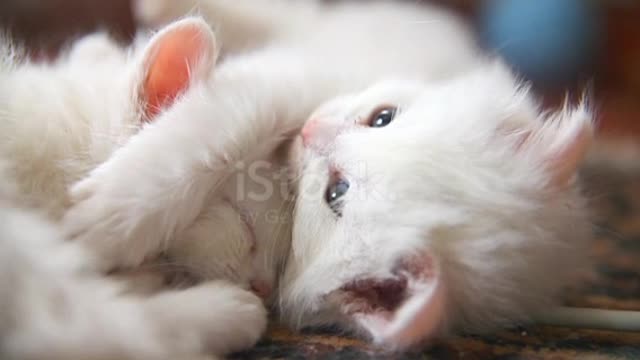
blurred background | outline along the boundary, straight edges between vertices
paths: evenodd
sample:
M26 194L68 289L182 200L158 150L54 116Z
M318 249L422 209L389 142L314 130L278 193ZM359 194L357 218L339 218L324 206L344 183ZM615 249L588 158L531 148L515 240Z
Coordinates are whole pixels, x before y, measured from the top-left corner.
M433 0L429 1L451 8L465 16L475 28L479 41L490 51L499 53L521 73L532 81L550 104L559 103L569 91L573 98L579 97L586 88L595 97L601 134L616 141L635 142L635 138L640 138L640 1L627 0ZM106 29L126 44L135 31L129 0L0 0L0 27L10 30L11 34L25 43L34 51L34 56L51 56L61 45L82 34L98 29Z

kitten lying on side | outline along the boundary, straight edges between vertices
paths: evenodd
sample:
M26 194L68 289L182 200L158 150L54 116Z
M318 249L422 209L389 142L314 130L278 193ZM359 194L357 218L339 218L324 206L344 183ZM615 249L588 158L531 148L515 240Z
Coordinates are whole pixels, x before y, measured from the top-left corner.
M66 191L67 187L109 156L146 122L152 121L182 95L196 90L201 82L208 78L215 63L216 51L213 35L206 23L196 19L188 19L169 26L129 54L101 35L93 35L81 40L53 65L27 62L5 39L0 44L0 158L4 166L0 196L0 359L191 359L243 349L255 343L266 327L266 310L257 296L244 289L259 272L254 272L253 244L236 235L231 241L216 243L209 255L208 279L227 279L233 282L211 281L187 290L160 292L152 296L136 297L122 294L125 286L99 274L104 262L78 243L66 241L54 226L24 208L37 207L51 220L58 220L70 203ZM218 223L204 216L177 237L182 241L195 241ZM130 182L138 181L135 169L118 175ZM15 179L15 188L3 188Z
M199 195L214 190L233 173L233 165L269 154L315 110L302 132L304 151L294 146L293 161L299 161L298 195L293 232L293 243L277 296L284 319L294 326L337 324L399 349L439 335L448 329L482 331L524 319L549 305L581 259L588 233L582 199L573 177L591 137L591 120L584 108L543 115L526 90L503 66L478 59L468 32L453 18L434 9L404 4L357 4L326 6L304 3L242 3L211 0L200 2L225 39L224 29L234 28L233 33L268 28L266 40L244 55L231 55L217 71L211 86L198 96L188 96L160 117L152 128L137 135L73 190L78 203L65 220L68 231L81 241L103 250L114 262L136 266L146 255L144 251L131 253L126 245L143 240L146 250L152 251L196 218L204 204ZM116 176L136 168L142 182L132 184ZM167 160L147 166L151 154ZM129 207L109 199L130 199ZM211 120L226 119L212 128ZM215 14L237 14L226 19Z

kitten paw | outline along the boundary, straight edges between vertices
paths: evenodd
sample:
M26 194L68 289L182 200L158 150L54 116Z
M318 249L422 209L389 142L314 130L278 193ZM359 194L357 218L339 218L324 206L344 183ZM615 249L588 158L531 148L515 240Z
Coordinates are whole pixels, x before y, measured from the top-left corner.
M232 284L220 281L215 281L192 288L175 292L166 293L153 298L152 316L159 316L159 321L166 324L168 334L174 341L181 336L186 340L200 339L204 351L218 355L224 354L249 348L257 342L265 331L267 324L267 311L259 298L250 292ZM176 346L184 343L178 342Z
M146 258L158 252L156 239L149 240L149 236L154 235L145 233L147 227L140 225L145 214L144 203L137 201L125 174L117 171L104 171L100 166L87 178L81 181L71 188L70 195L73 205L67 212L63 219L63 230L69 239L83 243L96 257L100 270L110 270L117 267L132 267L140 265Z
M251 347L261 338L265 331L267 326L267 311L261 299L253 293L235 286L228 286L222 295L228 300L222 300L216 305L220 312L221 316L218 324L225 324L224 329L224 333L220 334L209 342L210 349L215 353L228 353L243 350Z

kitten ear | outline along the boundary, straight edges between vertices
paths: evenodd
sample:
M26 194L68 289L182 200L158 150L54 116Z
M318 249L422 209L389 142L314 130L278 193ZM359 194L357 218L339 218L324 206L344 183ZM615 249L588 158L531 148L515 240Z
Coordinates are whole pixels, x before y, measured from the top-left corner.
M547 156L548 168L553 177L554 184L557 186L564 186L570 183L585 157L593 139L594 131L590 118L586 113L565 114L559 114L560 117L567 117L565 128L558 128L561 135L560 142L552 153Z
M371 313L367 312L353 315L357 322L370 333L375 342L394 349L405 349L437 336L444 325L446 307L445 288L441 274L432 257L425 254L413 256L403 262L400 276L406 277L407 285L402 303L388 313L375 312Z
M144 51L142 59L142 73L138 86L138 99L142 106L144 119L148 121L153 119L161 110L170 106L194 81L208 78L215 64L217 53L217 48L214 34L204 20L195 17L181 20L169 25L153 37Z
M533 158L541 159L541 164L550 176L549 185L560 188L569 185L586 155L594 135L592 116L583 104L576 109L572 110L566 108L550 116L539 128L518 133L517 151L530 152Z

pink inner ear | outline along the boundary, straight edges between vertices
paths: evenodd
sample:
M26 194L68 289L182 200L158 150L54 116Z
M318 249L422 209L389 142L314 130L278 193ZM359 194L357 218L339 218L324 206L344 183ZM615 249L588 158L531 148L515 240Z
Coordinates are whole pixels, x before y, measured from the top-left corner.
M445 293L442 283L436 279L432 284L415 284L414 293L392 314L379 313L359 314L355 316L357 321L368 330L376 342L398 349L404 349L435 336L442 325L445 311Z
M151 55L146 65L147 70L142 89L144 102L144 113L147 120L152 119L161 109L171 105L176 98L186 90L189 85L192 74L199 61L212 57L212 39L199 23L183 25L170 30L161 35L151 50Z
M445 289L438 269L430 256L425 254L413 256L400 264L398 276L407 279L406 287L402 288L404 300L396 306L384 310L359 312L354 314L354 318L370 333L376 342L398 349L406 348L435 336L442 326L446 309L446 302Z
M427 286L414 295L397 311L386 330L381 337L381 342L392 344L397 347L404 348L429 338L435 335L442 324L443 316L445 309L445 299L443 287L440 281L436 279L434 283Z

